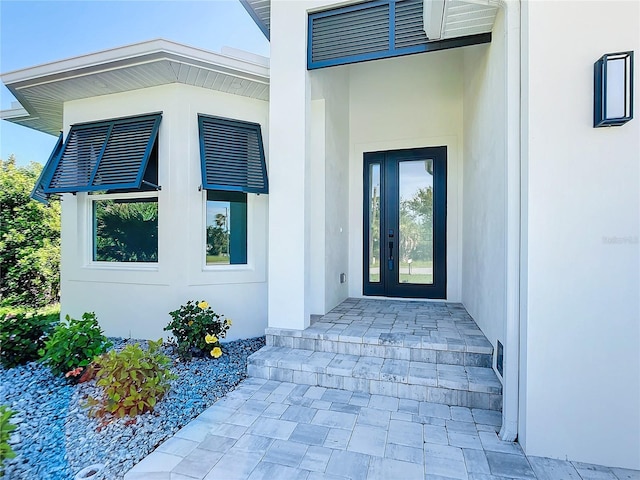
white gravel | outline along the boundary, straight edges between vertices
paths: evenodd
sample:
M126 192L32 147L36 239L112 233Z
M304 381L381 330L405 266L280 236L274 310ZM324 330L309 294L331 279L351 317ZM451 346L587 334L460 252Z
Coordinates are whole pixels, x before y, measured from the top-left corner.
M80 406L87 394L94 388L91 382L71 386L64 378L53 376L47 368L36 362L10 369L0 368L0 404L9 405L11 409L18 412L12 421L19 426L11 440L17 457L6 462L4 479L55 480L72 479L77 472L92 464L106 464L99 478L113 480L121 479L129 469L192 419L238 385L246 376L247 357L264 345L264 337L223 343L224 356L216 360L209 358L196 358L187 363L180 362L170 346L162 349L174 360L171 369L179 378L173 381L170 390L156 406L154 412L138 416L134 420L128 417L103 425L101 420L89 417L86 410ZM139 343L146 347L146 341L111 338L115 348L121 348L129 343Z

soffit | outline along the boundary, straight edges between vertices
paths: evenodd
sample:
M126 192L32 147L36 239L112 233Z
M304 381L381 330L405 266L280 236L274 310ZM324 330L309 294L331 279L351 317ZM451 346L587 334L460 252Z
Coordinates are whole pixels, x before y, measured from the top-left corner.
M495 5L489 5L488 2L483 3L479 3L461 0L450 0L445 2L444 9L442 27L442 38L455 38L465 36L491 32L492 31L498 9Z
M64 102L175 83L185 84L265 101L269 99L269 76L268 59L249 54L243 58L210 52L163 40L155 40L3 74L0 78L21 105L0 113L2 119L48 133L57 135L62 128ZM239 51L230 50L234 54L241 55Z

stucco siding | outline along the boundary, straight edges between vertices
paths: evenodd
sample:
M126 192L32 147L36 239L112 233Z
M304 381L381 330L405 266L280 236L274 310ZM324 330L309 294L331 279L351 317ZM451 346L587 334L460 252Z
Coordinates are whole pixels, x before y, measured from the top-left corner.
M526 332L524 363L527 375L521 394L527 412L521 420L522 442L528 454L640 469L640 247L638 240L640 225L640 165L639 161L640 125L637 118L622 127L593 129L593 64L602 54L630 50L640 51L640 3L623 1L563 2L525 2L523 14L523 126L523 162L528 180L525 260ZM636 93L639 80L636 67Z
M499 339L504 346L506 302L506 125L506 93L504 13L501 9L494 27L491 44L464 48L464 143L463 206L462 302L495 348Z
M197 114L201 113L261 123L265 144L268 137L267 102L181 85L169 85L69 102L64 107L65 132L73 124L157 112L163 115L158 136L159 183L162 188L158 193L158 263L138 267L104 262L92 263L91 252L92 233L90 202L87 194L65 194L63 198L62 281L62 313L78 316L87 311L95 311L107 334L140 338L158 338L167 336L163 329L170 319L168 313L190 299L207 300L216 311L233 319L235 324L229 332L229 339L262 335L267 324L266 243L268 195L248 195L248 265L205 266L205 192L198 190L201 183Z

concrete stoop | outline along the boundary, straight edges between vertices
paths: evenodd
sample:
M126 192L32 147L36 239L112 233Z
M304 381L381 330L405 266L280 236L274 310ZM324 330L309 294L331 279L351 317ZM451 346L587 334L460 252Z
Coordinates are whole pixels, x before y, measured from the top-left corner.
M458 406L494 410L502 410L502 386L492 367L493 348L472 319L460 304L361 299L349 299L304 330L269 328L266 332L266 346L251 356L248 362L248 375L252 377L380 395Z

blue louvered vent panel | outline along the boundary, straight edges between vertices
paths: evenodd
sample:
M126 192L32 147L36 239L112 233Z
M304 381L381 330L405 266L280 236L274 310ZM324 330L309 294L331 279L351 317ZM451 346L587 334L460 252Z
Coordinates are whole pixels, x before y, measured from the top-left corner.
M395 19L395 48L399 49L427 44L428 40L423 27L423 0L404 0L396 2Z
M491 42L491 33L473 35L452 39L429 41L423 29L423 0L375 0L325 11L312 13L308 17L307 69L315 69L372 60L478 44Z
M156 119L151 116L145 119L135 122L114 125L110 137L93 181L93 185L98 186L138 182L138 176L144 173L141 170L142 160L153 145L150 141L156 125Z
M203 188L212 190L241 191L255 193L268 193L268 183L263 145L260 125L258 124L202 115L199 115L199 126Z
M135 189L140 188L149 157L156 139L161 117L160 113L138 117L126 118L89 124L76 125L72 126L67 139L58 158L51 180L43 189L46 194L55 193L105 190L118 189Z
M45 186L49 184L54 171L58 156L59 156L63 146L63 134L61 133L52 152L44 166L36 183L31 193L30 197L44 204L48 204L48 197L44 190Z
M310 16L311 38L311 61L315 63L330 60L376 53L389 50L389 13L390 7L388 3L374 2L364 8L358 4L357 9L345 8Z

